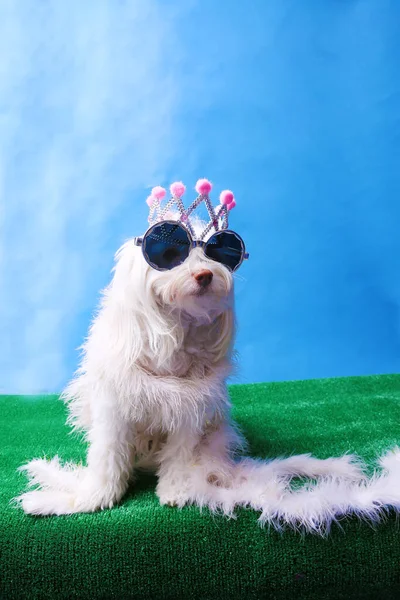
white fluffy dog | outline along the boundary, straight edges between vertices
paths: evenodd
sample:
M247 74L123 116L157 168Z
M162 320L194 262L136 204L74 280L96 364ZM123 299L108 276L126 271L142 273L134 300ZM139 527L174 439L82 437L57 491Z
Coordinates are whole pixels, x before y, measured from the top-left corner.
M89 444L86 465L61 464L57 456L51 460L35 459L22 467L37 488L23 494L16 499L26 513L37 515L61 515L110 508L121 501L137 469L155 469L158 477L156 492L161 504L182 506L191 502L232 516L235 505L249 506L261 512L260 520L279 526L283 522L318 530L340 514L356 510L374 516L378 506L375 496L371 495L371 483L364 482L360 465L350 456L320 460L307 455L264 461L238 456L246 447L244 439L231 419L226 380L231 372L235 326L233 288L233 275L225 266L208 258L201 248L193 248L185 262L168 271L158 271L150 267L144 259L141 249L131 239L118 250L112 281L103 292L100 308L90 328L79 370L62 395L69 409L68 422L75 431L83 432ZM290 482L294 476L320 478L320 482L298 490L291 489Z

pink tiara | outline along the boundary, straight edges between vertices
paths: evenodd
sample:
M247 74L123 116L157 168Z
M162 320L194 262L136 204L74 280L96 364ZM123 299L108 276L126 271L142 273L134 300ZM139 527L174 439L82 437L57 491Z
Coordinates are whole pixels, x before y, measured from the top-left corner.
M223 230L228 228L228 213L236 204L233 193L228 190L221 192L220 197L220 203L215 209L212 205L209 195L213 185L206 179L199 179L195 187L198 196L187 209L184 206L182 199L186 189L182 182L176 182L170 185L170 189L171 197L165 205L161 207L161 203L166 194L166 190L163 187L157 186L153 188L151 194L146 201L150 209L148 220L151 225L163 220L168 220L168 215L175 204L179 212L179 216L178 220L185 225L194 239L202 240L213 227L215 231ZM190 219L191 215L202 202L205 203L210 219L207 225L199 237L196 237L193 225Z

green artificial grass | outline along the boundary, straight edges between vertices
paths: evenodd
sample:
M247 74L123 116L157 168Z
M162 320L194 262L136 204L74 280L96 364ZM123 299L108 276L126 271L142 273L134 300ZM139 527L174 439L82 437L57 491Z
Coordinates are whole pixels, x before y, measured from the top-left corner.
M384 523L373 527L354 518L344 519L326 539L310 535L301 536L290 530L280 533L259 527L256 512L243 509L237 510L238 520L230 520L190 507L181 510L160 506L155 495L155 477L142 475L118 507L94 514L56 517L31 517L9 506L9 500L26 488L26 477L16 471L17 467L33 457L59 455L64 461L85 459L85 447L65 426L65 407L55 396L39 397L2 396L0 400L0 600L23 599L172 599L300 599L398 599L400 595L400 531L394 515L388 516ZM400 441L399 405L400 395L400 375L231 386L234 414L250 442L252 455L261 457L310 452L321 458L355 451L368 461Z

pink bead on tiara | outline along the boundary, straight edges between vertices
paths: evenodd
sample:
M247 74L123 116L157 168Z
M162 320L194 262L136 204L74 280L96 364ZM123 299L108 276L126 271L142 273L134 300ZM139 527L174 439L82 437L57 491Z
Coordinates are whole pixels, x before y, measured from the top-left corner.
M171 197L163 208L161 203L166 194L166 190L159 186L154 187L150 195L146 201L150 209L148 221L151 225L167 219L175 204L178 209L179 213L178 221L182 222L187 228L194 239L203 240L213 227L215 231L223 230L228 228L228 212L236 206L235 198L233 194L229 189L220 193L220 203L217 207L213 207L209 196L212 186L211 182L206 179L199 179L195 187L198 196L186 210L182 198L186 190L185 185L181 182L176 182L170 185L170 189ZM190 219L191 215L203 201L206 206L210 220L200 236L196 237L193 225Z

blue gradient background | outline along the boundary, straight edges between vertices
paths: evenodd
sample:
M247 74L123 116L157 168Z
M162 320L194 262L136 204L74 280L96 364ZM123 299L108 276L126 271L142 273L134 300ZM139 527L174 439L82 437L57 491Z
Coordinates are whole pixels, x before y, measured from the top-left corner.
M144 201L150 187L181 179L190 187L200 177L210 177L216 189L233 188L238 202L230 223L245 239L252 259L239 270L237 281L238 347L241 357L240 382L393 372L400 369L400 172L400 2L373 0L251 0L247 2L86 0L66 3L4 0L0 5L0 244L0 387L3 392L29 393L61 390L77 365L77 348L83 340L101 288L109 281L114 252L126 238L143 232L148 212Z

